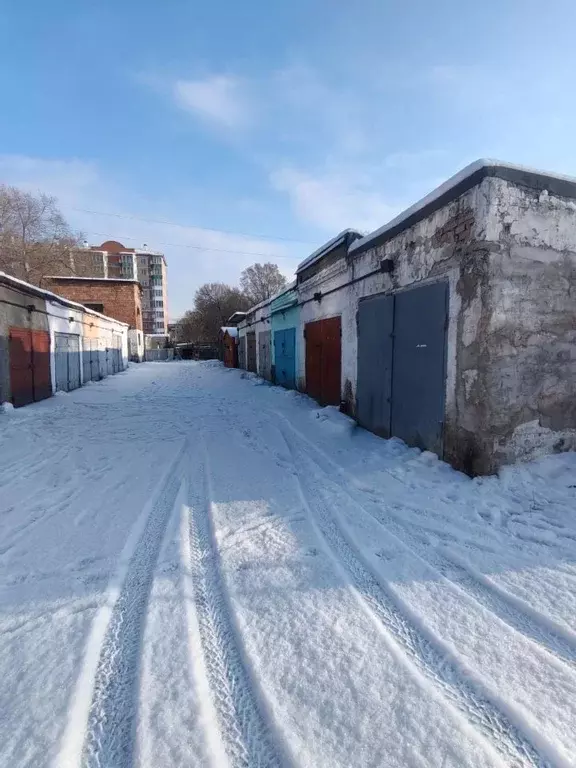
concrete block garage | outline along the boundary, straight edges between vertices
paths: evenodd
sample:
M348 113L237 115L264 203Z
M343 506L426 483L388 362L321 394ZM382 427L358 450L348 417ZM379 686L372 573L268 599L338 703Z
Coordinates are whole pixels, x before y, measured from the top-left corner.
M576 181L567 178L492 161L476 161L380 229L364 237L351 229L342 232L299 264L294 294L296 387L324 404L338 404L368 429L384 437L398 436L411 445L429 450L471 474L487 474L515 460L576 448ZM257 346L247 337L248 369L257 371Z

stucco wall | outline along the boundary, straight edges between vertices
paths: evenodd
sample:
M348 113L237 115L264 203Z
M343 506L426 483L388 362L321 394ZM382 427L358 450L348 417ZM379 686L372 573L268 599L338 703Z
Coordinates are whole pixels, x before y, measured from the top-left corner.
M479 214L485 226L481 234L484 240L481 264L467 264L461 274L460 293L463 304L462 323L459 336L458 382L457 395L459 414L473 414L474 418L459 418L457 440L469 442L469 460L474 471L487 472L516 459L526 459L542 453L576 448L576 206L574 201L493 178L483 181L483 194Z

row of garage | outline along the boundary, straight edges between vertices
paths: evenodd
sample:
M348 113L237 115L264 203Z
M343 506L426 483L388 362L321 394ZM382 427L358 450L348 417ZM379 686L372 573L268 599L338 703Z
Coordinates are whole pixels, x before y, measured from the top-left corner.
M478 161L386 225L368 236L346 229L300 263L295 282L277 296L230 320L236 322L237 365L278 384L305 392L323 405L337 405L369 430L383 437L397 436L410 445L433 452L473 475L491 472L512 461L559 450L576 449L576 300L570 291L566 275L576 271L576 181L489 161Z
M7 402L18 407L50 397L55 391L71 391L90 381L96 381L125 369L128 358L128 325L102 315L52 293L0 273L0 403Z
M357 374L354 390L350 378L343 379L343 313L315 319L310 310L322 313L322 299L318 295L311 306L304 302L302 313L296 299L298 283L269 303L254 308L233 332L239 335L238 361L240 366L282 386L303 391L323 405L335 405L355 416L361 425L381 436L398 436L410 444L439 453L442 449L448 285L445 280L394 293L359 297L356 312L357 346ZM350 242L357 238L349 231L335 244L331 244L325 255L329 256L332 249L344 246L341 258L345 258ZM420 375L423 367L427 370L426 376ZM300 282L302 293L306 279Z

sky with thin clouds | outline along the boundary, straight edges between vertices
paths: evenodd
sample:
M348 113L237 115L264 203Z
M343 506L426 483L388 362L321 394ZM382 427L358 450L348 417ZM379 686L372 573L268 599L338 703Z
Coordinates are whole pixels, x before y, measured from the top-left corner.
M241 270L255 261L275 261L289 277L299 261L343 228L354 227L364 232L376 229L473 159L490 157L576 176L576 109L574 96L576 5L573 0L464 3L460 0L414 1L359 0L355 4L328 0L293 0L288 3L224 0L210 2L133 0L86 2L33 0L28 3L5 3L0 12L0 181L56 195L69 222L93 244L111 238L164 251L168 261L170 316L176 318L192 305L195 289L205 281L237 282Z

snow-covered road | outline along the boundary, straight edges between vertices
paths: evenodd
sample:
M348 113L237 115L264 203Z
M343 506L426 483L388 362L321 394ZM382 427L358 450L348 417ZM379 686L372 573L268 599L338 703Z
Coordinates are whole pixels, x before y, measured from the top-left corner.
M95 385L0 416L0 765L103 768L209 766L405 767L576 766L576 454L564 454L506 470L501 477L470 480L428 454L369 435L333 409L319 409L311 400L212 363L154 363L137 366Z

